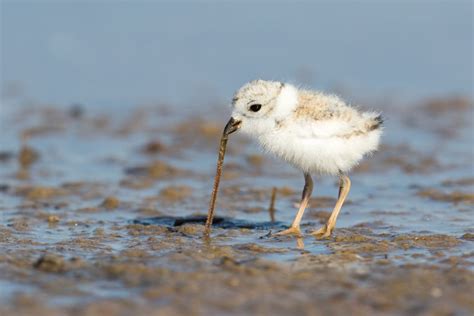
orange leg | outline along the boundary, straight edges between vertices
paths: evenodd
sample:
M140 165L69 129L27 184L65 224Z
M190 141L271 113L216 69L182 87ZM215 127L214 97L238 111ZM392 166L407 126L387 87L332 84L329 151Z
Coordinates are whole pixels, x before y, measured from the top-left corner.
M305 183L303 191L302 197L299 209L293 222L289 228L285 230L279 232L273 235L279 236L286 235L301 235L300 227L300 223L310 198L313 188L313 182L311 177L309 173L304 173Z
M328 238L331 234L336 224L336 221L343 204L350 190L351 184L349 177L345 175L340 175L340 183L338 199L331 215L326 224L321 228L311 233L313 235L317 237L324 238Z

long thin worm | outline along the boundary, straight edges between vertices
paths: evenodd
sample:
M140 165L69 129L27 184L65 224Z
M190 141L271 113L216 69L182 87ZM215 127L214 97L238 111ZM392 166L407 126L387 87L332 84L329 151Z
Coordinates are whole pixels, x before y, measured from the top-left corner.
M222 168L228 139L228 135L225 133L223 133L220 143L220 145L217 163L216 170L216 174L214 179L214 183L210 201L209 206L208 214L205 226L205 236L209 236L213 220L214 214L217 195L219 185L222 172Z

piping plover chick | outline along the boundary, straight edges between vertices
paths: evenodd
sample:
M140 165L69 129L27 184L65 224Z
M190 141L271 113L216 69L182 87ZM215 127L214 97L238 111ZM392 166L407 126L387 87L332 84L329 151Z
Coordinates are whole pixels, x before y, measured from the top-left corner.
M256 139L265 150L288 162L303 172L305 181L301 202L295 218L289 228L276 234L281 235L293 234L300 235L300 223L312 192L313 186L311 174L322 174L339 176L339 195L335 206L326 224L311 234L321 237L329 237L334 229L338 215L350 189L351 182L347 174L366 155L377 150L382 132L382 118L379 113L369 112L362 112L352 107L336 96L313 91L299 89L292 85L274 81L255 80L244 85L235 94L232 101L232 115L224 131L224 136L239 131Z

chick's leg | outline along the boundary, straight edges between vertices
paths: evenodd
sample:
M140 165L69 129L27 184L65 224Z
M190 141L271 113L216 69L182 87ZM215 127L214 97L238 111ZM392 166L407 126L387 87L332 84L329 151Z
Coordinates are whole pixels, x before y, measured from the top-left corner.
M349 177L345 175L340 175L340 183L338 199L335 206L333 211L330 216L327 222L323 227L318 230L311 233L312 235L323 238L326 238L330 236L336 224L336 221L342 206L350 190L351 184Z
M299 209L295 218L292 223L290 228L279 232L274 235L280 236L283 235L301 235L300 228L300 223L310 198L313 188L313 182L310 173L304 173L305 183L304 188L302 193L302 197Z

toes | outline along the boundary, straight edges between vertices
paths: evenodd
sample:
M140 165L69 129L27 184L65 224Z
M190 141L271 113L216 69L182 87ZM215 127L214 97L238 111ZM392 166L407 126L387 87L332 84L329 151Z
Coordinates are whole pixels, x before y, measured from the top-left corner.
M317 236L321 236L325 234L327 230L325 226L315 231L311 232L311 235Z
M314 235L316 239L325 239L327 238L325 233L323 234L313 234L313 237Z
M299 228L295 228L291 227L290 228L273 234L273 236L279 236L296 235L301 235Z
M325 233L321 236L321 238L325 238L326 239L331 237L331 231L327 230L329 231L325 231L327 232Z
M319 239L326 239L330 237L332 232L332 230L327 228L326 226L321 227L323 228L318 229L318 230L311 233L311 235L312 235Z
M323 234L313 234L313 236L316 236L314 237L320 240L325 239L329 239L331 235L330 233L325 233Z

